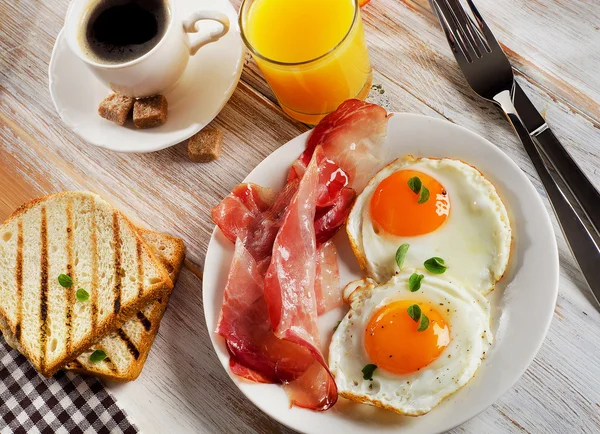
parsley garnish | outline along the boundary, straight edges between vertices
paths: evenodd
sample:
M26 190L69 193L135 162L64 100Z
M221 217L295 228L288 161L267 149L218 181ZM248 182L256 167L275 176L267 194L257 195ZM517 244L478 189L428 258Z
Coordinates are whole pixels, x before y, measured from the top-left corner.
M419 194L420 191L422 186L422 183L419 177L413 177L408 180L408 185L411 190L416 194Z
M417 331L420 332L424 331L428 328L429 324L429 320L427 316L421 312L421 308L417 304L413 304L406 309L410 317L416 322L418 322L418 326Z
M85 289L81 288L77 290L76 295L77 300L83 302L88 300L90 296L88 292Z
M414 273L409 277L409 290L412 292L418 291L420 289L421 285L421 281L423 280L424 276L425 275Z
M428 189L424 186L421 189L418 200L418 204L422 204L428 201L430 197L430 193Z
M429 325L429 321L428 317L424 314L421 314L418 327L417 330L419 332L425 331L428 327Z
M430 272L434 274L442 274L446 271L448 267L445 265L445 261L441 258L437 257L432 257L424 262L424 267Z
M107 355L105 351L101 350L95 350L90 356L90 361L95 363L100 362L107 358Z
M396 262L400 270L401 269L402 269L405 258L405 257L410 246L410 245L406 243L401 245L400 246L397 250L395 257Z
M58 277L58 281L61 286L65 288L70 288L72 285L73 287L73 282L72 278L68 275L64 274L60 274Z
M378 367L374 364L368 364L363 367L362 371L364 380L372 380L372 377L374 372L377 368Z
M418 322L421 316L421 309L417 304L413 304L407 308L407 311L410 317L416 322Z

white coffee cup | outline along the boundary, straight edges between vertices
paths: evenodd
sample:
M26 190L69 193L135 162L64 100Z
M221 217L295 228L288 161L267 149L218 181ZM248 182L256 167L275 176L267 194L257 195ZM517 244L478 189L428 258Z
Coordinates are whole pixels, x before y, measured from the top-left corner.
M228 17L223 13L216 11L204 10L198 11L183 19L178 16L177 0L166 0L170 10L170 19L163 37L151 50L138 58L121 64L104 64L96 62L88 57L82 50L78 40L82 31L81 26L85 25L84 19L86 11L98 0L72 0L65 19L65 31L67 43L70 48L92 71L98 78L109 86L113 91L136 98L154 95L166 92L174 86L186 68L190 56L194 56L200 48L208 43L216 41L228 32L230 24ZM197 23L202 20L213 20L221 24L218 29L192 36L188 34L198 32Z

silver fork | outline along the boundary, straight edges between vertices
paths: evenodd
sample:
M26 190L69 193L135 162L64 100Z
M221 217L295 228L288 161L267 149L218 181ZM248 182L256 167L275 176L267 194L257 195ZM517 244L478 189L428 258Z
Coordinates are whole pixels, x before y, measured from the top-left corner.
M514 106L513 101L515 82L511 65L494 36L471 0L466 0L475 20L463 8L459 0L431 0L432 6L438 16L454 55L471 88L482 97L500 106L506 115L523 144L540 178L571 251L595 297L600 303L600 250L593 237L548 170L539 150ZM576 186L569 186L573 193L581 187L580 183L587 182L583 187L591 195L586 197L600 197L598 193L572 160L569 161L576 167L569 167L560 174L568 185L570 176L577 170ZM590 203L580 195L578 199L590 217L592 223L600 221L600 202ZM553 145L559 147L568 155L557 140Z

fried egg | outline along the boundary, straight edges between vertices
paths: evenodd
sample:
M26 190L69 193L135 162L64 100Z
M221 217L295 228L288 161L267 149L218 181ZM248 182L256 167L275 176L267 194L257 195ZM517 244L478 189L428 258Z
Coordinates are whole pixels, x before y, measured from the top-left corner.
M377 173L357 198L348 218L347 231L353 250L364 272L378 282L385 282L399 270L394 256L399 246L406 243L410 245L404 261L404 266L422 268L425 261L433 257L442 258L448 268L447 272L467 287L484 294L490 292L506 270L510 254L511 240L511 229L506 209L495 188L478 170L458 160L444 158L440 159L416 158L408 156L394 161ZM423 194L408 181L416 178L429 194L429 199L423 200Z
M459 286L446 276L425 275L418 291L410 292L408 281L413 272L424 273L414 269L404 269L386 283L379 285L368 277L351 283L344 290L344 300L350 305L350 309L335 331L330 345L329 362L330 369L335 378L340 396L358 402L370 404L405 415L417 416L427 413L443 399L465 385L473 376L493 341L490 325L490 305L486 298L477 292ZM414 319L414 305L419 306L421 316L425 315L429 321L428 326L420 332L421 322Z

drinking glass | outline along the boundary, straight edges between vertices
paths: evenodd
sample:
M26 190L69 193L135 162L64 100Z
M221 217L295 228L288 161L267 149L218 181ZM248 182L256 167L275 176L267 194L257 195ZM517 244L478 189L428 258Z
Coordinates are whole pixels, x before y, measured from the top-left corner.
M372 70L367 49L359 4L357 0L340 0L323 6L328 0L271 0L261 5L264 0L244 0L239 15L239 21L242 38L275 95L280 105L285 112L295 119L308 124L316 124L326 115L334 110L345 100L355 98L363 100L369 92L372 79ZM315 10L300 11L309 15L303 15L303 24L315 16L315 25L290 30L283 28L277 21L283 12L286 19L295 19L285 9L290 7L290 2L297 2L295 8L306 6ZM320 24L342 22L340 14L353 17L347 29ZM338 32L345 32L329 47L321 47L324 40L331 40L332 34L328 34L330 28ZM302 53L309 52L315 53L319 48L304 45L304 43L318 45L325 50L309 59L301 59ZM273 47L280 53L279 58L270 58L256 46L261 46L264 52ZM262 28L252 28L258 20ZM320 33L310 33L318 27ZM316 34L324 37L315 40ZM257 6L262 9L253 10Z

